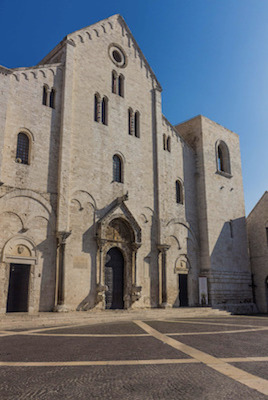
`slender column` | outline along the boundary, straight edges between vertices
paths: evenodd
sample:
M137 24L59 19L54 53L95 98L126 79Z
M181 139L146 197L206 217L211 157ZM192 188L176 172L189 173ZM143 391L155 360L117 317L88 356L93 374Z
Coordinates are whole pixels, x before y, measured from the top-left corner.
M158 246L159 254L159 306L164 308L168 307L167 298L167 273L166 256L167 250L171 247L168 245L164 244Z
M139 244L135 243L133 243L132 246L132 285L135 285L136 287L137 279L137 268L136 263L137 255L137 251L140 246Z
M58 232L57 238L58 240L58 258L57 269L58 267L57 275L57 279L56 298L57 298L55 310L56 311L60 312L61 311L65 311L65 305L64 307L65 299L65 247L67 238L70 236L71 232L66 232L62 231L64 232Z
M132 303L138 300L141 296L141 292L142 288L141 286L137 286L137 267L136 263L137 257L137 251L140 246L140 244L134 243L132 245L132 286L131 301Z
M104 272L103 269L103 248L106 241L105 239L99 239L98 237L97 242L97 247L98 245L97 254L97 261L96 282L96 294L95 305L99 307L97 308L101 308L105 307L105 303L104 302L105 298L104 296L107 289L103 281Z

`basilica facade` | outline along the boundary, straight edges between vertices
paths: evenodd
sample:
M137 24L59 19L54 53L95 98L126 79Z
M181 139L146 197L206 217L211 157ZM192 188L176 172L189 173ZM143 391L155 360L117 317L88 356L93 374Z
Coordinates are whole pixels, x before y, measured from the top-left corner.
M36 66L11 69L0 67L0 307L1 313L18 311L27 312L102 309L119 309L157 307L179 307L208 305L240 312L252 310L251 274L248 255L239 141L238 135L201 115L174 126L162 114L162 91L161 86L122 17L115 15L107 19L68 35Z

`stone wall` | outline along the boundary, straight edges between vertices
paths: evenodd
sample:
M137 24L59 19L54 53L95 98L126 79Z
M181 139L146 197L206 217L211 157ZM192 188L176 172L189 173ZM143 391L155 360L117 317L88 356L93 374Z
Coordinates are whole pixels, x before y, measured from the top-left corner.
M264 313L268 313L268 284L267 280L268 276L268 193L267 190L247 218L247 226L249 245L250 257L255 293L257 306L260 312Z

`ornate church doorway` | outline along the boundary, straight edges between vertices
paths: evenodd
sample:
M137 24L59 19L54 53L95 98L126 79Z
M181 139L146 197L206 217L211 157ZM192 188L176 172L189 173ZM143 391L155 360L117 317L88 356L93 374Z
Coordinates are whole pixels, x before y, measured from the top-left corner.
M7 304L7 312L27 312L28 310L29 287L30 275L30 269L31 265L23 264L10 264L10 273L8 293Z
M109 288L106 292L105 301L105 309L124 309L124 258L122 253L119 248L113 247L108 251L106 256L105 273L105 285Z
M188 305L188 275L186 274L179 274L179 296L180 306L183 307L187 307Z

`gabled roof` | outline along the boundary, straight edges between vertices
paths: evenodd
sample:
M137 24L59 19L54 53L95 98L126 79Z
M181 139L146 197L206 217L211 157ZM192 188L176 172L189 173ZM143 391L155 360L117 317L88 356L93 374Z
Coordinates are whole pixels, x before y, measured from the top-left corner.
M248 220L250 216L252 216L253 213L254 215L254 211L258 208L260 204L268 195L268 191L265 191L261 198L259 200L253 208L247 217Z
M153 71L136 41L125 21L120 14L115 14L115 15L78 30L71 33L66 36L55 48L51 50L49 54L42 59L38 64L44 64L48 63L51 58L61 51L67 42L72 44L75 46L77 42L82 42L85 40L81 34L86 34L88 38L99 37L101 34L106 33L109 29L113 29L114 23L118 22L125 31L126 35L130 38L132 42L134 47L142 60L150 72L151 75L155 82L158 89L162 90L161 86L156 77Z
M135 236L135 243L141 243L141 229L138 223L133 215L127 206L126 207L125 201L128 200L128 193L126 195L116 198L105 211L104 215L97 221L97 225L99 234L101 236L102 227L110 223L111 220L115 218L123 218L131 227Z

